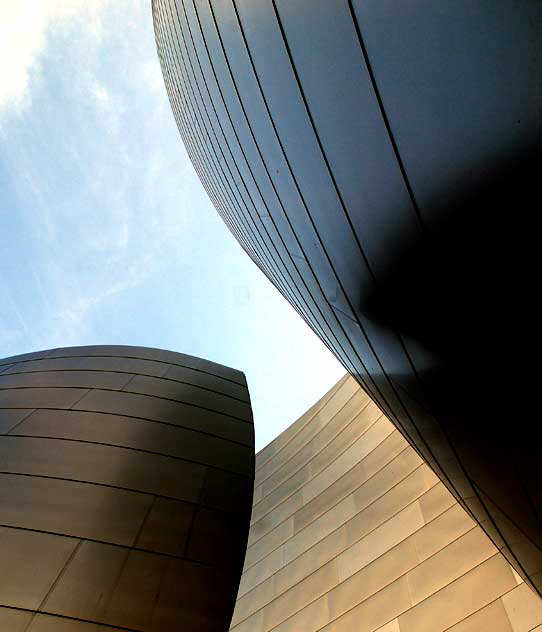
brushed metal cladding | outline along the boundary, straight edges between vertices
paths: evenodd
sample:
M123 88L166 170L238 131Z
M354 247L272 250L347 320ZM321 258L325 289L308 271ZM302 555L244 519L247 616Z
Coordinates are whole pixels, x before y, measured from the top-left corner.
M0 359L0 632L105 632L118 629L136 632L192 631L225 632L230 624L246 550L254 477L254 436L249 394L243 373L198 358L167 351L137 347L97 346L56 349Z
M255 491L247 553L230 632L482 632L525 632L542 629L542 601L519 577L483 531L351 376L338 382L326 395L256 456Z
M173 113L191 161L215 207L241 246L409 441L488 534L507 559L540 595L542 591L542 482L539 454L540 444L532 414L537 386L530 377L531 353L538 326L531 298L536 279L538 240L530 205L538 199L542 128L542 4L534 0L473 3L461 0L403 2L392 0L152 0L157 49Z

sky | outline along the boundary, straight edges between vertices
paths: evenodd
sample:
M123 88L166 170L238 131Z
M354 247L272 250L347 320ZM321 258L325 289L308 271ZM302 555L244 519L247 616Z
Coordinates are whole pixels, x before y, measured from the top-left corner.
M163 348L199 356L246 372L254 412L257 450L262 448L314 403L345 373L341 366L247 256L228 231L206 195L187 156L170 109L155 48L150 0L0 0L0 261L2 272L0 287L0 357L61 346L97 344L128 344Z

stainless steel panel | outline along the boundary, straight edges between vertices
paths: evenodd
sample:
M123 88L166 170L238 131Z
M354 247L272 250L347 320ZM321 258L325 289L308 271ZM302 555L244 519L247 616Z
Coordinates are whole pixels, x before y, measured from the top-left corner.
M24 612L24 611L7 608L0 606L0 632L27 632L28 626L32 619L32 613Z
M158 397L162 397L182 402L186 402L229 415L248 421L252 420L250 403L242 402L222 394L173 381L137 375L130 382L124 389L128 392L146 394Z
M131 551L115 586L105 612L104 621L113 625L120 625L140 630L158 630L156 623L157 602L159 598L163 583L166 579L167 569L171 561L166 557L148 553Z
M225 469L242 474L252 475L252 447L232 443L227 440L202 434L198 432L141 419L103 413L98 414L90 412L37 409L14 430L11 434L70 439L115 445L177 457ZM0 411L1 420L5 411ZM29 415L33 410L28 410L25 414ZM17 414L21 411L12 411Z
M216 392L236 397L248 402L248 391L247 387L207 373L176 365L170 365L167 371L162 377L208 388ZM139 373L147 373L145 370Z
M135 544L136 547L160 553L178 556L185 556L188 544L188 539L194 528L194 515L198 505L184 502L161 498L156 498ZM223 547L223 540L219 537L220 546Z
M45 356L49 358L79 356L102 356L109 355L117 357L152 360L177 365L186 366L231 380L239 384L246 385L246 381L242 372L216 363L192 356L176 352L152 348L123 345L91 346L66 347L38 353L37 356ZM19 359L18 355L13 359Z
M169 563L158 599L153 621L152 632L158 632L162 630L192 630L200 632L222 632L229 623L233 609L233 603L229 599L229 595L236 594L238 586L238 575L192 562L172 559Z
M80 537L127 545L132 544L136 536L153 498L148 495L89 484L69 481L8 474L0 474L0 524Z
M0 374L0 389L37 387L80 388L89 388L120 389L128 383L133 376L128 374L102 371L52 371L47 370L22 373Z
M120 392L113 393L105 391L92 390L75 406L79 410L84 410L134 416L159 421L197 430L250 445L252 441L253 427L249 423L202 409L198 407L162 399L152 398L142 395Z
M253 487L253 482L245 477L242 477L235 474L213 469L208 469L201 497L202 504L231 513L243 513L248 510L247 502L252 499Z
M226 568L237 569L245 554L246 544L243 533L239 531L229 515L224 512L200 507L196 512L187 548L186 557L193 560ZM229 544L224 546L224 540Z
M0 576L0 604L18 608L35 609L39 607L63 569L78 544L78 540L49 534L10 528L0 528L0 559L2 563L2 572Z
M172 108L190 156L219 213L250 256L415 447L456 496L467 490L462 502L471 501L470 479L526 532L533 548L540 548L538 442L533 424L526 420L523 432L508 434L509 419L516 417L516 392L526 401L537 387L526 384L520 367L530 365L529 351L538 327L525 288L536 286L536 231L530 207L538 195L539 150L527 156L528 146L542 139L541 112L542 14L540 2L445 2L436 11L433 2L288 0L154 0L155 36ZM455 216L440 237L436 231L444 212L454 205L466 216L459 222ZM516 546L516 568L522 573L532 560ZM491 403L496 383L500 383L506 405ZM452 353L452 371L443 373L445 349ZM503 366L499 377L484 368ZM529 404L520 417L528 419L534 404ZM494 486L502 474L508 485ZM498 519L486 505L482 512ZM502 167L501 177L488 177ZM511 344L495 344L509 336Z
M111 632L111 627L62 618L61 617L41 614L37 614L33 620L31 626L23 632Z
M17 425L24 419L32 413L34 409L0 409L0 434L7 434L11 429Z
M240 373L188 356L154 350L119 347L56 349L7 362L0 383L0 558L4 571L0 576L0 632L12 632L22 626L23 632L100 632L117 628L145 632L188 629L201 632L225 632L231 617L247 538L254 473L253 428L244 377ZM209 386L209 390L170 379L160 379L170 368ZM131 380L140 394L117 391ZM154 371L155 376L135 375L129 371ZM186 404L169 401L167 397L186 399ZM198 558L196 563L180 559L184 556ZM233 418L232 414L244 415L247 421ZM235 395L228 398L229 384Z
M93 621L97 620L104 623L104 617L129 554L129 550L122 547L113 546L90 542L82 542L75 555L48 597L42 609L47 612Z
M25 388L23 389L0 390L0 408L70 408L84 396L88 389L66 388Z
M78 356L73 357L66 357L46 358L38 360L30 360L16 363L3 373L9 374L14 373L37 371L55 371L60 370L65 371L74 370L97 371L95 370L113 371L151 375L161 377L170 370L171 366L167 364L149 360L107 356Z
M0 471L68 479L113 486L172 497L189 501L196 501L200 496L206 471L205 466L180 460L117 447L70 441L29 437L3 436L0 440Z
M407 241L419 235L420 226L394 154L368 71L362 59L360 45L347 3L330 3L325 0L314 0L308 12L306 0L277 0L277 6L303 91L327 160L344 204L345 215L340 221L346 226L349 220L360 243L352 249L362 249L370 268L359 265L343 272L337 267L338 274L345 285L349 298L358 306L357 294L372 273L377 279L390 248L397 248L397 234L399 230ZM317 225L327 243L334 244L333 234L318 217ZM314 33L318 33L318 46L313 45ZM347 244L343 239L339 238L336 243Z
M425 218L430 221L432 201L451 185L476 184L480 162L491 162L500 150L523 144L527 139L541 133L540 116L542 96L539 79L541 56L539 40L542 11L539 2L501 3L497 6L488 0L474 3L445 0L436 12L432 3L426 0L407 5L393 0L381 2L362 2L355 0L354 5L378 89L408 174Z

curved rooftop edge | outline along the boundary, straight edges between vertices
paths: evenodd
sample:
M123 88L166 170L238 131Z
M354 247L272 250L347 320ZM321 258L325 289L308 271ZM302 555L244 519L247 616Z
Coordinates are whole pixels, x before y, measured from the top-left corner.
M256 456L255 492L246 560L230 632L479 632L483 630L519 632L542 630L542 601L523 581L480 528L351 376L338 382L326 395Z
M189 629L199 632L227 632L231 619L246 551L254 478L254 434L249 394L242 373L190 356L163 350L124 346L66 347L0 359L0 556L3 570L0 585L0 631L5 632L104 632L121 629L133 632L158 632Z
M538 410L531 352L539 328L531 300L536 283L538 235L531 210L533 199L539 199L542 112L542 4L538 2L440 2L438 12L429 0L406 3L396 0L152 0L157 49L173 113L189 157L215 208L245 251L384 412L487 533L520 575L542 595L542 477L539 465L540 438L532 412Z

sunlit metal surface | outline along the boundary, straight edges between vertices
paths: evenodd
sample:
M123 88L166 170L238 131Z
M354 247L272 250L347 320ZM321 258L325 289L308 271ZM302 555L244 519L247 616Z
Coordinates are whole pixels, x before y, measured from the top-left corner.
M101 346L57 349L0 360L0 612L1 632L100 632L117 629L145 632L182 631L225 632L229 627L246 548L254 475L254 439L250 401L243 373L182 354L146 348Z
M256 455L255 491L248 548L230 632L515 632L540 631L542 624L542 600L523 582L485 534L351 376L342 379L312 407Z

